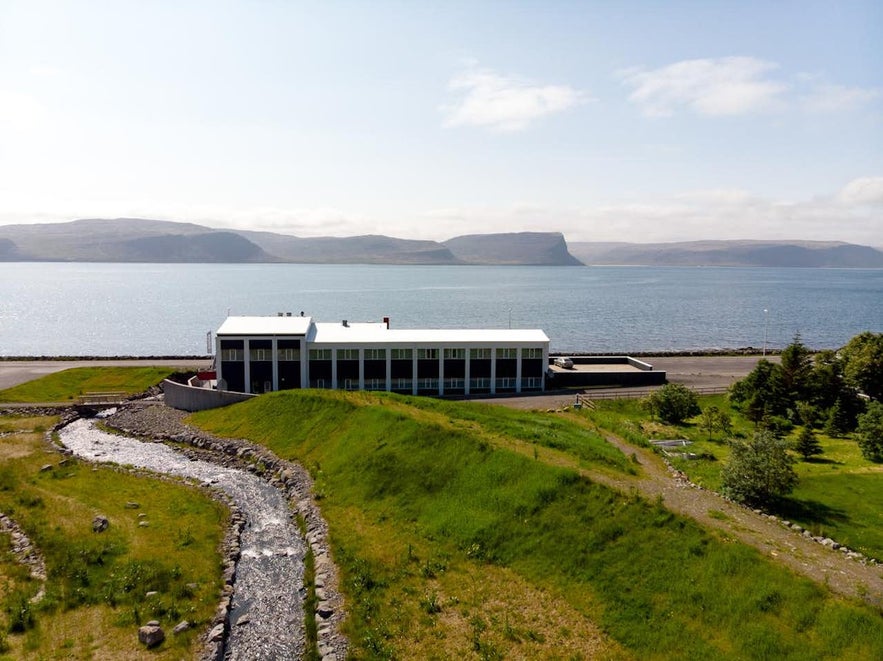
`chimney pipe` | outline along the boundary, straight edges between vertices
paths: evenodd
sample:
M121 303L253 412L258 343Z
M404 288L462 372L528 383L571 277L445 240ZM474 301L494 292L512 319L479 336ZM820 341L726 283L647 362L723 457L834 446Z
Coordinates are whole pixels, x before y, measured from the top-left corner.
M383 317L383 322L386 326L387 329L389 329L390 325L390 319L388 316L384 316L386 317Z

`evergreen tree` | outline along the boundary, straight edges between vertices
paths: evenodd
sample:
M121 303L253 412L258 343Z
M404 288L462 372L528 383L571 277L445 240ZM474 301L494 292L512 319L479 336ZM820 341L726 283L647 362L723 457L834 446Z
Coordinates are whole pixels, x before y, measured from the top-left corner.
M815 455L819 455L823 453L823 449L810 426L804 426L798 436L795 446L796 451L802 455L805 460Z
M844 405L842 399L838 399L830 410L827 422L825 428L825 433L831 436L838 437L842 436L849 432L851 428L851 422L849 418L849 414Z
M806 399L811 389L811 380L813 364L811 351L802 343L799 332L797 333L790 344L781 353L781 368L783 384L791 400Z

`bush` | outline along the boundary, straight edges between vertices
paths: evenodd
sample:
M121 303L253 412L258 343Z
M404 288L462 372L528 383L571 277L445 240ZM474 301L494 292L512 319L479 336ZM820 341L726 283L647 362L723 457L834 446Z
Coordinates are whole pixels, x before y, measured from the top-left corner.
M786 443L767 430L763 430L755 434L750 441L731 441L732 454L730 460L724 467L721 474L724 493L738 502L757 506L766 504L792 491L797 484L798 478L793 468L794 460L788 453Z
M647 401L647 406L652 415L669 424L678 424L689 418L700 414L701 410L698 404L698 399L695 393L687 387L680 384L669 383L651 394Z

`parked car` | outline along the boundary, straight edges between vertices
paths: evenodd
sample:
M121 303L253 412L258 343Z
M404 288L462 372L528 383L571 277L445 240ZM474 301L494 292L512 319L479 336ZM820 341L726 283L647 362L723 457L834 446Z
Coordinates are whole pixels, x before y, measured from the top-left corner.
M574 364L571 358L567 357L558 357L554 359L553 364L558 367L566 369L574 369Z

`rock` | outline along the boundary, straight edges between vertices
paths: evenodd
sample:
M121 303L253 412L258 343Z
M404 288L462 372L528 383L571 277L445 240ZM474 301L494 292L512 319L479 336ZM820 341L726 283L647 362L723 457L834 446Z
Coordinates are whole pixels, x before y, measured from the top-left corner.
M149 521L145 520L142 520L138 523L139 527L149 527Z
M157 625L148 624L139 628L138 633L139 641L147 647L150 648L157 646L164 641L165 635L161 627Z
M209 636L209 642L218 642L224 639L224 624L222 623L217 625L210 631Z
M143 519L147 517L147 514L142 512L143 513L139 513L138 516L139 519Z
M146 626L160 626L160 622L156 620L151 620L146 623Z
M38 470L41 472L46 472L52 470L52 464L45 464Z
M243 616L239 618L236 622L236 626L244 626L250 623L250 619L248 615L243 615Z
M137 509L141 508L139 503L130 501L125 504L125 508L128 509Z
M330 617L334 612L332 606L327 602L320 602L316 608L316 612L321 618L326 619Z
M177 625L173 628L173 634L179 634L189 629L190 629L191 625L188 620L184 620Z
M93 532L99 533L104 532L108 528L109 524L109 520L104 515L98 515L93 518L92 527Z
M157 595L158 593L158 591L149 591L145 593L145 598L150 598Z

